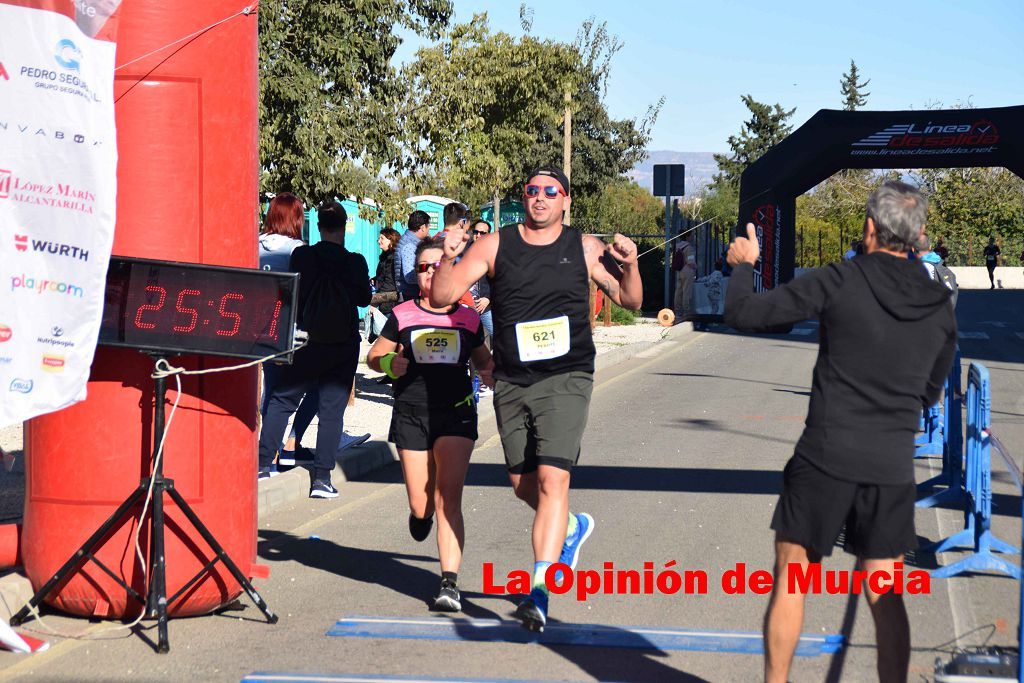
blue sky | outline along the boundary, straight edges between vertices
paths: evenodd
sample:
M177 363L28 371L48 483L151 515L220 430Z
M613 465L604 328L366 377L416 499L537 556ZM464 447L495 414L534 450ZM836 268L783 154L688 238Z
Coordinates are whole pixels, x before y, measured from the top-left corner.
M840 108L839 80L853 58L864 77L870 79L867 110L920 108L937 101L947 105L969 101L978 107L1024 104L1024 0L924 0L836 2L708 0L704 2L649 0L629 2L561 0L547 3L526 2L534 11L533 35L572 42L581 23L592 16L608 22L609 30L625 44L614 60L606 103L614 117L639 117L663 94L666 99L649 148L693 152L726 151L728 135L737 133L747 113L739 98L748 93L758 100L797 109L792 121L798 126L821 108ZM487 11L492 29L521 34L517 1L454 0L457 21L468 21L474 13ZM419 43L415 37L404 44L397 57L407 60Z

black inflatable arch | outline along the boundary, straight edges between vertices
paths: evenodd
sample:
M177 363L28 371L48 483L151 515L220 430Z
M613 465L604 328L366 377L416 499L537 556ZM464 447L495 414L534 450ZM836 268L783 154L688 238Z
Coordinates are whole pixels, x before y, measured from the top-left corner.
M836 172L847 168L872 169L969 167L1004 167L1024 178L1024 106L999 108L909 111L873 111L855 112L822 110L746 169L741 176L739 225L755 224L762 247L762 260L755 275L757 290L770 289L793 278L796 246L795 225L796 198Z

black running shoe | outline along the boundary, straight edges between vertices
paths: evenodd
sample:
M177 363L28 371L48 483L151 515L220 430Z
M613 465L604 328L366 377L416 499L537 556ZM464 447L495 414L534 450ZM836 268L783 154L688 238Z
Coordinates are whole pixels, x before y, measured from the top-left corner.
M433 525L433 516L423 519L417 517L410 512L409 519L409 531L413 539L419 542L424 541L429 535Z
M331 499L336 498L340 495L336 488L332 485L330 481L319 480L315 480L312 484L309 496L310 498Z
M447 579L442 579L438 595L434 599L432 609L435 611L455 613L461 611L461 596L456 584L452 583Z

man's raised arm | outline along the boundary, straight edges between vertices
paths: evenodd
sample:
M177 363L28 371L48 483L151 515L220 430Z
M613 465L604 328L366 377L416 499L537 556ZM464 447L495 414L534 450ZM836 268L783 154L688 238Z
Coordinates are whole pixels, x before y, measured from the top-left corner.
M497 250L498 234L490 234L477 240L472 249L468 250L456 264L455 260L466 250L468 236L462 224L449 229L446 233L441 264L434 272L431 285L430 304L436 307L448 306L458 301L475 282L489 273Z

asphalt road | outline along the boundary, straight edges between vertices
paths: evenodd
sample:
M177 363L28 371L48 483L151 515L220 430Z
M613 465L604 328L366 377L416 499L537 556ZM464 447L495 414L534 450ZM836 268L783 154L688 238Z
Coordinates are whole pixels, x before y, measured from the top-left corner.
M552 598L553 623L757 632L767 599L758 595L725 595L718 582L723 572L742 562L751 570L771 568L772 548L768 526L781 482L781 471L802 428L816 346L816 326L802 323L790 336L758 337L731 334L723 328L691 335L654 357L638 358L599 375L581 464L573 474L572 510L591 512L598 525L581 558L580 569L601 568L606 561L621 569L642 569L644 562L707 572L710 582L707 595L597 595L582 603L570 595ZM256 586L282 620L275 626L264 624L255 609L171 622L171 654L155 655L138 635L105 634L102 641L54 639L52 651L26 658L0 653L0 679L29 680L238 681L252 671L307 672L530 680L709 681L757 680L762 663L758 655L656 649L325 636L337 619L350 615L436 619L425 607L438 582L434 542L415 543L407 534L405 496L397 466L344 485L337 501L302 501L260 521L260 557L273 571ZM460 581L468 618L510 618L515 606L508 597L482 594L482 563L493 562L496 575L531 567L530 514L510 493L493 427L485 424L469 473L464 503L468 540ZM913 634L912 680L924 680L936 660L958 647L1016 643L1019 583L987 575L933 581L930 595L908 597ZM1018 321L1024 292L963 292L959 312L965 360L978 359L991 369L993 390L993 431L1019 462L1024 430L1024 321ZM874 634L866 604L853 595L813 596L808 603L804 634L847 634L850 645L840 654L797 659L792 680L874 681ZM1020 542L1020 497L996 460L994 532L1005 540ZM922 542L939 539L962 527L962 514L955 510L921 510L915 517ZM46 624L59 631L76 633L108 627L52 614ZM963 553L908 556L908 569L952 563ZM853 560L837 549L824 568L849 571ZM919 481L936 473L937 461L920 460ZM623 642L638 638L623 630Z

